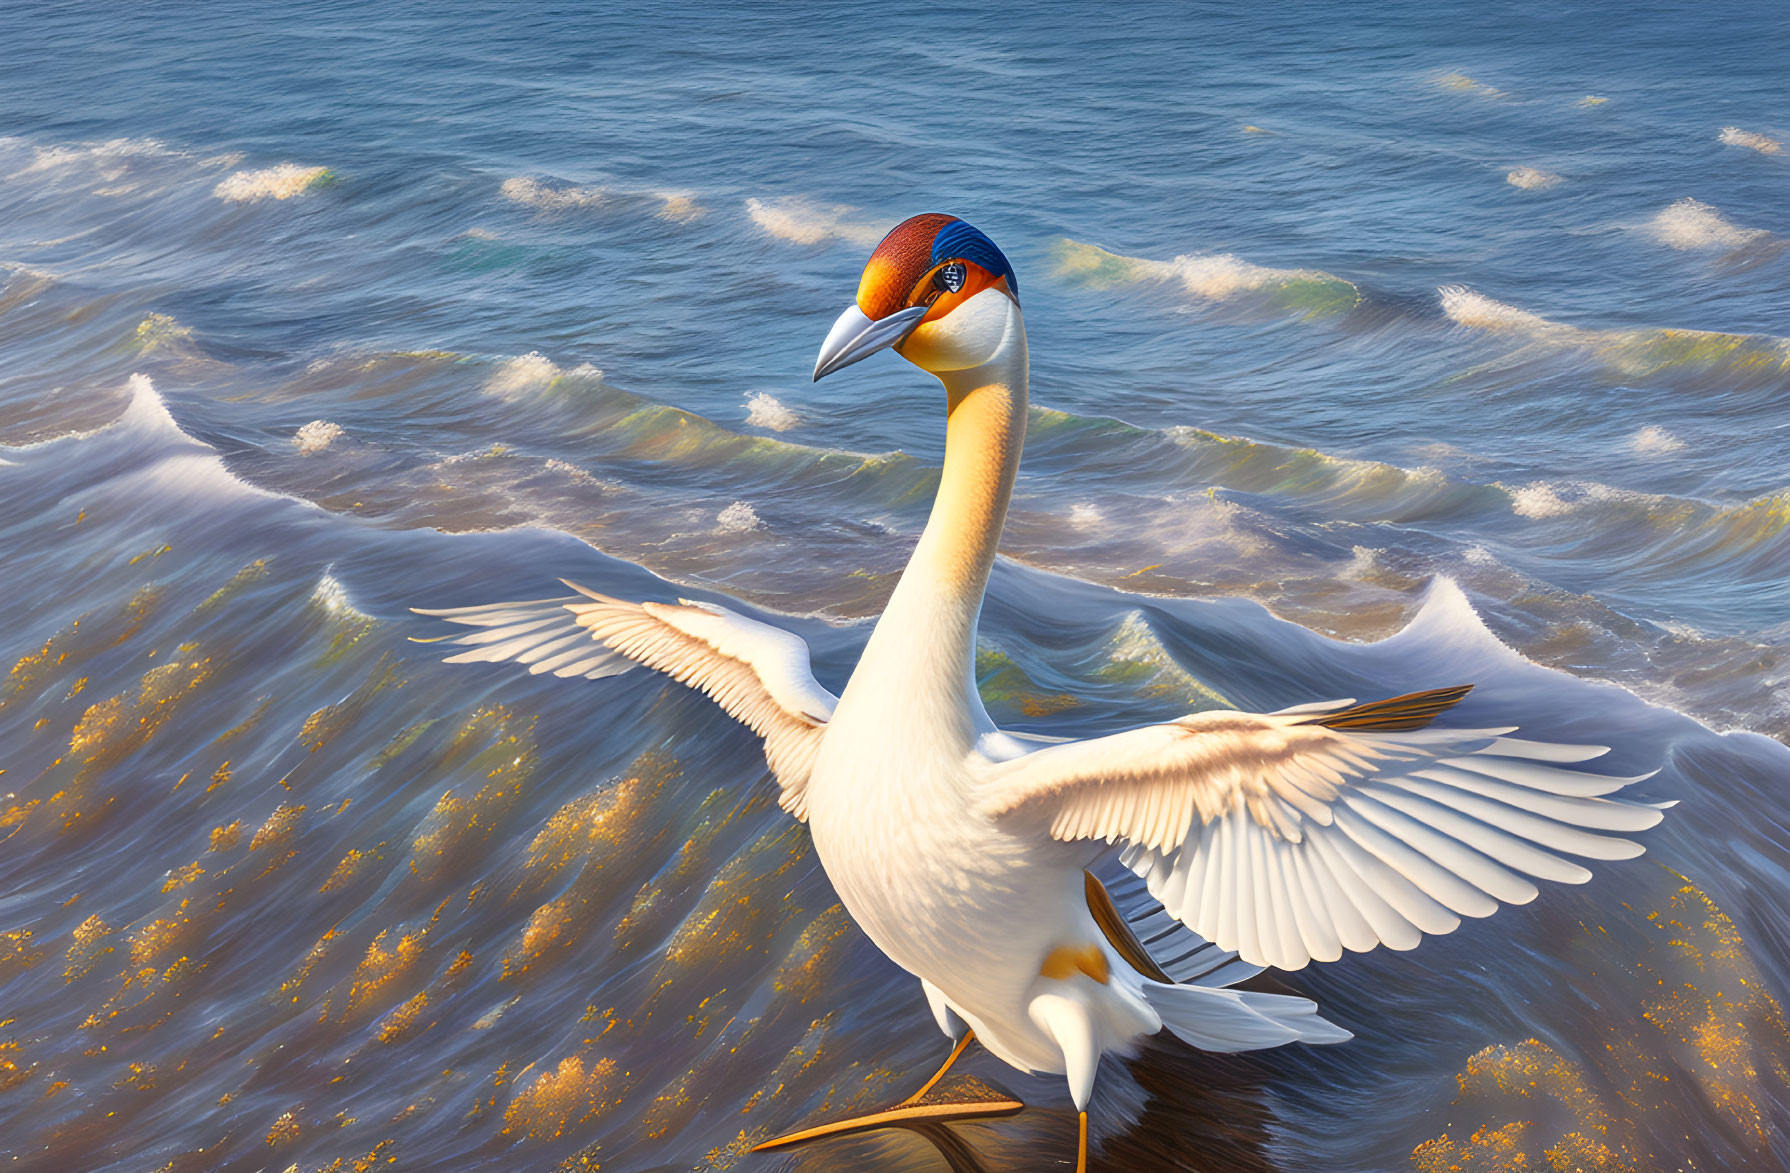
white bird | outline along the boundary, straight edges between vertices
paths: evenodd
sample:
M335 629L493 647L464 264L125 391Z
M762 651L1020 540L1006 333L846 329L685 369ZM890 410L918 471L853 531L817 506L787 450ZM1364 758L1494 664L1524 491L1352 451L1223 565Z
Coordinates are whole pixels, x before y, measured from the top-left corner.
M606 677L640 664L702 691L760 736L786 811L808 822L816 851L844 907L881 951L918 979L955 1060L971 1037L1020 1070L1064 1074L1080 1117L1079 1170L1087 1163L1087 1107L1102 1054L1125 1055L1163 1028L1198 1048L1225 1052L1350 1039L1306 998L1225 988L1269 965L1288 971L1382 945L1400 950L1538 894L1532 878L1580 884L1591 874L1567 855L1610 861L1640 855L1640 845L1608 833L1642 831L1661 820L1661 807L1609 797L1633 781L1572 768L1606 750L1509 738L1510 730L1430 727L1468 688L1445 688L1363 705L1340 699L1270 713L1202 712L1108 736L1061 743L998 730L973 683L978 618L1012 491L1026 426L1028 358L1015 274L989 238L958 218L928 213L896 226L869 257L855 301L830 330L814 371L815 380L888 347L944 383L947 444L931 517L841 697L815 681L800 637L709 603L626 602L579 587L576 597L427 612L479 628L449 662L514 660L560 676ZM1117 905L1091 871L1114 857L1140 879L1119 887Z

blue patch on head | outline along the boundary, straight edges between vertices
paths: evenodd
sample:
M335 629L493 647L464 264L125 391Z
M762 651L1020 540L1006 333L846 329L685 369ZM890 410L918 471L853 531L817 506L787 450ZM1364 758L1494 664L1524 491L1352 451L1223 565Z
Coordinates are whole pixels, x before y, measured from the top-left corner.
M1011 266L999 248L983 233L965 221L955 219L941 228L935 236L932 253L932 263L936 265L950 259L959 258L973 262L994 274L1005 277L1014 298L1018 297L1017 280Z

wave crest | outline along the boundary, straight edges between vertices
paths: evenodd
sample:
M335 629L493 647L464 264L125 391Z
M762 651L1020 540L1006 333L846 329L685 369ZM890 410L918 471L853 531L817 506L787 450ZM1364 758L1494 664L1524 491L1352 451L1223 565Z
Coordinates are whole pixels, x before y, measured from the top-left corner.
M1545 170L1529 166L1520 166L1511 170L1506 177L1507 184L1526 190L1533 190L1551 187L1561 182L1561 176Z
M1659 242L1675 249L1686 250L1717 248L1738 249L1769 238L1771 234L1765 230L1741 227L1723 218L1716 208L1693 198L1685 198L1675 202L1655 216L1648 224L1649 231Z
M550 186L530 177L511 177L500 185L500 194L510 201L541 210L561 211L599 206L609 200L611 194L604 188L592 186L580 187L576 186L560 187Z
M1438 289L1443 314L1459 325L1480 330L1518 334L1538 343L1582 347L1626 377L1643 377L1688 370L1719 370L1727 374L1774 378L1790 372L1790 338L1674 328L1653 328L1629 330L1595 330L1556 322L1457 285Z
M265 199L288 200L332 181L335 175L330 168L322 166L307 167L287 162L265 169L236 172L224 178L213 188L213 195L220 199L240 203L258 202Z
M1747 131L1735 126L1722 127L1717 137L1719 141L1725 144L1742 146L1766 154L1777 154L1782 151L1781 141L1760 133Z
M1056 247L1057 275L1099 288L1130 282L1168 282L1205 301L1226 302L1242 294L1258 295L1279 308L1298 310L1308 316L1321 316L1343 312L1359 304L1360 292L1354 284L1332 274L1314 269L1280 269L1255 264L1231 254L1183 254L1166 261L1115 254L1095 245L1063 238Z
M780 432L789 430L801 424L800 417L776 398L763 391L752 394L745 403L748 409L746 421L751 426L761 427Z
M568 378L591 380L600 379L603 372L589 363L581 364L567 371L539 352L531 352L502 362L484 383L484 390L488 393L503 398L515 398L547 390L563 379Z
M817 203L804 197L792 196L764 200L749 198L744 201L747 212L757 226L771 236L800 244L810 245L836 239L862 245L874 245L886 234L887 228L850 219L857 209L849 205Z

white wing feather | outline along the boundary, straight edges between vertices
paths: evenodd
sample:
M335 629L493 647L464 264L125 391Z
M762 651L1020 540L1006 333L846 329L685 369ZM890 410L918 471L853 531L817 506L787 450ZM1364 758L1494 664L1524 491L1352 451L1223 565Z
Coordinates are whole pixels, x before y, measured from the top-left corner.
M1524 904L1538 893L1528 877L1581 884L1591 873L1559 853L1613 860L1640 855L1642 846L1609 832L1636 832L1657 824L1665 807L1604 797L1641 778L1608 777L1564 767L1607 752L1601 747L1565 746L1506 737L1510 729L1348 728L1350 710L1308 705L1272 714L1208 712L1100 738L1037 749L1021 758L987 764L978 808L997 820L1034 819L1059 840L1096 839L1125 844L1121 857L1171 916L1247 963L1291 970L1378 946L1411 949L1423 935L1452 932L1462 917L1486 917L1502 903Z
M529 665L531 673L599 679L645 665L704 693L764 739L766 757L781 786L780 804L799 819L805 817L805 787L815 752L838 699L813 678L808 647L799 636L715 605L684 600L676 604L627 602L566 582L580 595L464 608L412 610L480 629L476 633L433 640L468 649L446 658L449 663L513 661Z

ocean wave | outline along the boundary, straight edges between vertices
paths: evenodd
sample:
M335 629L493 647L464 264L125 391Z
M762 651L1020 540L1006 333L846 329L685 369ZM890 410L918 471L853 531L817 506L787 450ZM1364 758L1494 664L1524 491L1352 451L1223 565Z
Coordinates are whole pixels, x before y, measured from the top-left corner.
M156 157L170 157L182 154L156 139L118 138L98 143L47 145L28 144L24 139L5 140L10 144L29 146L31 157L28 165L13 174L21 176L79 165L97 164L108 169L115 167L118 161ZM111 177L116 178L123 172L112 172Z
M1664 428L1658 425L1647 425L1638 430L1630 439L1628 447L1636 453L1644 455L1662 455L1684 450L1687 445Z
M657 204L654 217L673 223L690 223L707 213L697 201L697 192L678 189L633 190L611 185L583 185L541 180L526 175L505 179L499 187L500 195L513 203L543 212L561 212L603 208L638 208L643 202Z
M661 202L661 207L655 214L657 218L677 223L686 223L696 220L705 214L706 210L697 203L696 193L685 191L659 191L653 193Z
M485 381L484 390L489 394L502 398L519 398L546 391L566 379L589 381L601 380L603 372L587 362L567 370L537 351L503 361Z
M1433 84L1443 89L1457 92L1468 93L1484 98L1500 99L1508 96L1505 91L1479 81L1457 70L1436 74L1432 79Z
M1777 154L1782 151L1781 141L1761 133L1747 131L1735 126L1727 126L1720 129L1717 139L1724 144L1742 146L1766 154Z
M288 162L264 169L236 172L224 178L213 189L213 195L220 199L240 203L256 202L267 199L288 200L334 181L334 171L324 166L302 166Z
M1495 300L1464 286L1442 286L1438 291L1442 310L1449 319L1460 325L1483 330L1496 331L1509 330L1538 335L1562 334L1569 336L1581 333L1572 327L1551 322L1541 316Z
M762 528L763 522L751 504L743 500L736 500L721 510L716 517L716 530L725 533L740 533Z
M780 432L789 430L801 424L800 417L780 401L768 393L760 391L753 394L746 400L747 413L746 424Z
M1692 198L1685 198L1677 201L1656 215L1648 224L1649 231L1659 242L1675 249L1690 250L1716 248L1737 249L1769 239L1772 234L1765 230L1741 227L1723 218L1715 207Z
M1563 484L1537 482L1509 490L1512 511L1519 516L1535 520L1561 517L1573 512L1582 506L1615 500L1623 495L1621 491L1602 484L1578 482ZM1637 500L1644 499L1639 495L1634 495Z
M127 379L125 408L112 421L92 431L72 433L17 450L38 453L41 467L67 465L73 477L81 467L96 461L106 470L107 489L128 503L196 500L210 505L229 500L303 500L254 485L229 470L220 451L182 429L149 376L138 372Z
M340 425L333 422L319 419L311 421L299 428L292 438L293 445L300 453L308 455L326 450L333 442L344 434L344 430Z
M1243 294L1265 299L1278 308L1298 311L1311 318L1348 311L1360 302L1360 291L1353 283L1320 270L1272 268L1255 264L1229 254L1186 254L1164 261L1114 254L1098 246L1063 238L1056 248L1056 276L1100 288L1131 282L1156 282L1172 284L1205 301L1224 302Z
M375 618L355 605L344 584L331 571L325 571L320 577L308 600L333 618L360 623L371 623Z
M889 227L866 223L850 218L858 209L844 204L823 204L797 195L767 199L749 198L744 201L749 216L760 229L771 236L799 244L810 245L836 239L859 245L875 245L886 233Z
M1176 701L1195 710L1235 707L1236 702L1194 676L1165 647L1143 612L1134 610L1125 615L1109 639L1104 650L1107 663L1096 675L1121 680L1132 685L1142 695Z
M159 350L190 351L193 343L193 329L180 323L174 317L161 313L150 313L140 322L135 331L135 341L139 350L145 354Z
M36 298L57 280L56 275L50 271L14 262L0 262L0 274L4 274L4 280L0 282L0 314L4 314Z
M611 194L606 188L591 186L550 186L530 177L513 177L503 181L500 187L500 195L513 202L542 210L558 211L596 207L609 201Z
M1790 372L1790 339L1767 335L1751 335L1673 328L1595 330L1557 322L1488 297L1463 286L1445 286L1437 290L1444 315L1459 325L1488 332L1516 334L1534 343L1582 348L1626 377L1643 378L1678 372L1715 370L1731 376L1774 378Z
M1554 186L1561 182L1561 176L1545 170L1529 166L1520 166L1510 170L1505 179L1510 185L1526 190L1542 189Z

